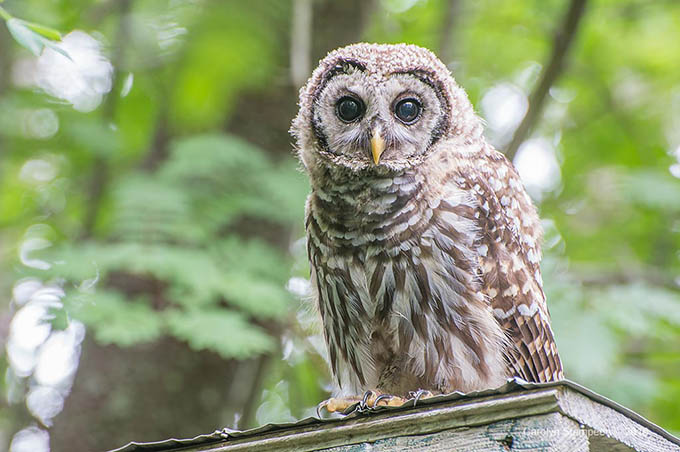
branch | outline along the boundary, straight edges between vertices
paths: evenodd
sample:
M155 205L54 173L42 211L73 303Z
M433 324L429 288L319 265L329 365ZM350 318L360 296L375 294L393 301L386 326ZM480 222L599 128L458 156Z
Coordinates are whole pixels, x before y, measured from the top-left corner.
M444 17L444 21L439 46L439 55L443 62L448 65L455 55L454 36L457 29L458 17L460 13L460 0L448 0Z
M548 64L544 68L539 80L529 98L529 110L516 130L510 143L505 151L506 157L512 161L521 143L525 140L537 121L550 88L562 73L567 54L577 32L580 21L583 15L587 0L572 0L561 25L555 34L552 51Z

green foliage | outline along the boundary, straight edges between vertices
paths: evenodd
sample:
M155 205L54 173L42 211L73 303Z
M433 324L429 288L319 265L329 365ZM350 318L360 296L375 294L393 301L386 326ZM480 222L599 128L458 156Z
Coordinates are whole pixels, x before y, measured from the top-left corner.
M169 310L164 314L169 328L173 335L188 342L191 347L197 350L207 349L215 351L225 358L245 358L272 350L274 346L274 340L265 332L251 324L240 314L220 309L207 309L199 311L185 311Z
M117 292L102 290L89 293L79 293L75 292L66 298L66 310L73 316L84 322L93 332L97 341L103 344L114 344L124 347L128 347L136 344L149 342L158 339L163 332L162 318L154 312L147 300L139 298L129 299Z
M289 274L288 261L279 249L255 237L244 239L232 225L244 217L260 217L271 226L283 230L294 221L290 211L301 213L299 203L292 204L292 199L301 200L306 190L304 179L287 164L282 169L270 162L260 150L235 137L215 134L182 139L171 145L171 155L154 174L134 170L119 178L111 188L111 217L103 240L88 240L56 247L44 256L50 261L61 263L41 274L65 278L87 288L71 296L76 302L66 304L67 312L90 327L99 343L127 346L154 340L165 334L187 342L192 348L212 350L227 358L244 358L271 350L274 342L265 331L252 325L248 319L278 319L285 315L290 306L291 297L284 287ZM283 196L281 186L268 183L270 179L282 182L290 193ZM105 289L92 291L90 286L96 278ZM229 331L230 339L225 341L224 333ZM133 297L138 291L146 296Z
M212 8L212 14L204 19L204 26L194 30L192 38L187 44L188 58L177 74L175 89L175 108L172 113L174 125L184 130L200 130L210 127L214 127L228 115L235 104L235 97L240 90L262 86L272 79L274 72L275 51L276 47L272 45L277 38L271 29L262 25L262 17L256 12L265 13L264 5L246 8L236 2L224 2L223 8ZM269 14L274 14L282 6L269 2ZM238 46L224 45L231 42L239 42Z
M200 225L215 230L238 220L240 215L249 215L269 222L286 224L299 222L302 217L304 205L300 203L301 196L307 189L305 178L295 170L294 164L289 160L274 165L256 148L240 139L232 136L210 135L200 135L177 142L172 155L160 171L161 178L169 184L179 182L190 191L192 198L196 204L195 214L200 216Z

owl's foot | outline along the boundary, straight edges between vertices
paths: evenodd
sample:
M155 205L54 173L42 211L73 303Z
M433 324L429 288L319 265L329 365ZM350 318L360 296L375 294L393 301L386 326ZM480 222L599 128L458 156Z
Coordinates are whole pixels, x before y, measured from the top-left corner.
M362 397L352 396L344 398L331 398L324 401L317 406L317 415L320 416L322 409L329 413L336 413L349 414L355 411L363 412L381 406L400 406L409 400L401 397L385 394L375 391L367 391Z
M356 409L359 411L363 411L382 406L392 406L394 407L403 405L407 400L395 395L386 394L375 391L367 391Z

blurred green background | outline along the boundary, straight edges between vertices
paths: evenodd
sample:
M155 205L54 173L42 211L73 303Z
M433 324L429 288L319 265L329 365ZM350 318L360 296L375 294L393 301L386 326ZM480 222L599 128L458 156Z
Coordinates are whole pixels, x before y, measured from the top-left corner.
M329 394L330 382L314 307L306 297L308 269L304 249L303 206L308 186L294 159L288 129L296 110L297 90L321 57L334 48L355 41L408 42L428 46L444 60L486 121L489 140L504 150L528 108L528 100L553 52L554 36L571 2L562 0L493 1L449 0L249 0L6 0L0 4L8 27L0 26L0 340L3 344L0 417L0 451L99 451L135 442L192 436L224 427L244 428L306 417ZM558 78L546 94L541 113L513 159L538 206L546 228L544 279L558 344L568 377L635 410L676 434L680 431L680 2L674 0L593 0L588 3ZM64 39L58 44L41 28L12 19L6 14L60 30Z

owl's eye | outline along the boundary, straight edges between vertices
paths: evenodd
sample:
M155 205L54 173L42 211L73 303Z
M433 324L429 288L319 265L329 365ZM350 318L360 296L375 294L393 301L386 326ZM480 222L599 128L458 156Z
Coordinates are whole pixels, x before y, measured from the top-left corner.
M418 100L412 98L408 98L400 101L396 104L394 109L394 113L399 120L406 124L410 124L414 122L420 116L421 106Z
M336 105L336 115L343 121L349 123L355 121L363 115L365 108L363 102L360 100L350 96L346 96L339 99Z

